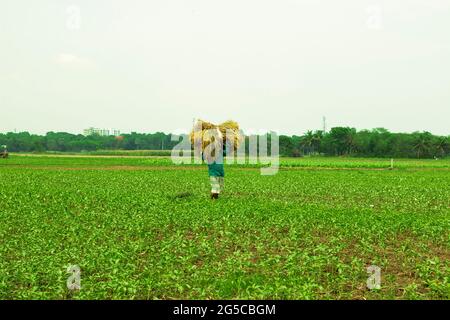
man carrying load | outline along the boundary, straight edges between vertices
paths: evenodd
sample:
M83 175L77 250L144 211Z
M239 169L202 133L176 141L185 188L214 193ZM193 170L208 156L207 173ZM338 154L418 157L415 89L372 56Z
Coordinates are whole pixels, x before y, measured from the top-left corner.
M195 125L190 135L191 142L194 146L194 154L198 157L203 159L208 164L208 170L211 186L211 199L218 199L219 195L224 190L224 158L226 154L227 148L236 151L242 139L241 135L239 131L239 127L237 123L232 121L228 121L218 126L210 123L199 120Z
M218 128L214 129L209 129L204 133L204 137L207 141L211 141L208 145L203 152L203 159L207 162L208 168L208 173L210 178L211 188L211 199L218 199L220 193L224 188L224 157L226 152L224 147L222 134Z

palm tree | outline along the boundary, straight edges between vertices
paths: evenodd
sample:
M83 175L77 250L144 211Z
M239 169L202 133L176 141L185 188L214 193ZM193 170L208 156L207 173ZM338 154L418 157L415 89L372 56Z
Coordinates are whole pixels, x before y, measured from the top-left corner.
M437 151L435 152L441 156L445 156L445 155L450 148L450 144L448 139L445 137L440 137L438 141L435 143L434 148Z
M346 134L344 139L344 143L347 149L348 154L352 154L352 153L356 147L357 144L356 143L355 136L356 138L356 129L352 128L353 129L348 130L347 134Z
M312 131L310 130L308 131L307 131L305 135L302 137L301 144L303 148L307 148L309 154L310 152L311 154L311 148L313 148L314 142L314 135Z
M416 139L415 139L413 148L416 152L417 158L421 158L419 157L424 154L429 150L431 134L427 132L423 132L425 133L421 133L417 134Z
M312 141L313 150L317 151L318 153L320 150L321 142L323 138L323 131L319 131L321 130L317 131L316 131L313 136Z

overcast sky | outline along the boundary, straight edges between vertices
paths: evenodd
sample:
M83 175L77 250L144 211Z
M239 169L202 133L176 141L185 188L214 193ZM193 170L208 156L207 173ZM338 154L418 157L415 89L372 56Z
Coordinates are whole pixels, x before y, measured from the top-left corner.
M48 131L64 131L78 133L90 126L141 132L188 130L194 117L216 122L234 118L246 130L276 130L288 134L300 134L309 129L322 129L322 116L327 117L327 127L352 126L358 129L384 127L395 132L428 131L438 134L450 135L450 0L438 0L177 0L143 1L133 0L0 0L0 132L17 130L43 134Z

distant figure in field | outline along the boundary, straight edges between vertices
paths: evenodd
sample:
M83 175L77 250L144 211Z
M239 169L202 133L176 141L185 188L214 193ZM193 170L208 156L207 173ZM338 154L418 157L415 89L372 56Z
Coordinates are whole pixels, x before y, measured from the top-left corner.
M224 189L224 158L226 154L226 150L230 150L230 155L234 155L244 138L239 129L239 126L237 122L229 120L219 125L215 125L211 123L200 120L198 120L194 125L193 129L190 134L190 139L196 157L200 157L208 164L208 170L211 186L211 199L218 199L219 195Z
M1 146L0 153L0 158L8 158L9 154L7 150L7 146L6 145L2 145L4 146Z
M224 144L223 143L223 137L219 129L215 129L211 130L207 130L205 133L206 137L205 137L208 141L212 141L205 149L203 153L203 158L206 162L208 166L208 172L210 180L211 188L211 199L218 199L219 195L224 189L224 179L225 175L224 170L224 157L226 153Z

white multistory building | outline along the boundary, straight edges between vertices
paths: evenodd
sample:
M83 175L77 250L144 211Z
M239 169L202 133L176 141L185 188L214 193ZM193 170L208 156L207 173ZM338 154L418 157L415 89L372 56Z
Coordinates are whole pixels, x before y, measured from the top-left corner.
M84 129L83 134L83 135L88 136L92 135L107 136L118 136L120 135L120 131L116 129L102 129L91 127L87 129Z

